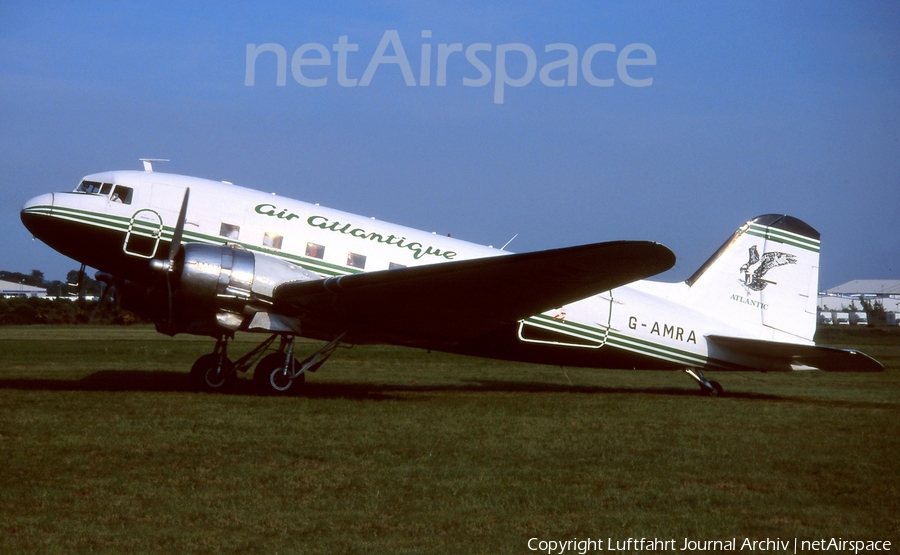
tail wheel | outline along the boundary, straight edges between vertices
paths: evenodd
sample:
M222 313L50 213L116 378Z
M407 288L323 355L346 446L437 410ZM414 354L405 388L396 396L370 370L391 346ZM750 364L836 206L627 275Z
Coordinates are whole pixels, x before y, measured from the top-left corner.
M716 381L710 381L709 383L711 387L702 387L700 392L704 395L712 397L717 397L722 396L724 391L722 386Z
M230 390L235 385L237 378L233 364L228 358L224 358L217 354L207 354L199 358L192 367L190 374L191 387L196 391L205 392L218 392Z
M274 353L263 358L256 367L253 378L257 391L262 395L286 395L299 392L305 382L305 373L298 375L292 379L285 370L286 355L282 353ZM300 363L294 360L295 368L300 368Z

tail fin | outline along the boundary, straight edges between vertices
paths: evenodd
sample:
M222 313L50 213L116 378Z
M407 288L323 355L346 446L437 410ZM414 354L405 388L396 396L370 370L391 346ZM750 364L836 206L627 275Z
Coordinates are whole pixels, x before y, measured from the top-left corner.
M734 322L735 326L746 327L764 326L770 330L760 335L791 342L778 331L811 342L815 333L820 234L804 222L791 216L773 214L757 217L743 225L687 282L690 287L689 302L702 309Z

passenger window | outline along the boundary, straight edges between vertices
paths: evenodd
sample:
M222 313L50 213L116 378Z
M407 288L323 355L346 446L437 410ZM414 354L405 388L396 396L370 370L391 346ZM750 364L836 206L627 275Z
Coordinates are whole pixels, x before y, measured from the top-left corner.
M263 242L263 246L276 249L282 249L283 236L267 232L266 232L264 236Z
M367 256L353 253L348 253L347 261L347 265L355 268L364 269L366 261L366 257Z
M391 262L389 264L389 270L393 270L397 269L406 268L407 266L402 264Z
M311 243L307 243L306 250L306 256L321 259L324 257L324 246L313 243L309 242Z
M119 185L116 185L110 198L111 201L124 204L132 204L133 189ZM108 184L104 184L104 188L105 186Z
M220 236L224 237L228 239L239 240L240 226L223 222L220 227Z

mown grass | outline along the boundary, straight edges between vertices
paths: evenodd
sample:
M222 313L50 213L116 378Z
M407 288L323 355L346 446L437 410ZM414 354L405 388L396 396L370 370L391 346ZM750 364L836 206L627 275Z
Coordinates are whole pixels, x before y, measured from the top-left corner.
M900 341L895 333L830 336L834 343L857 344L887 365L880 374L793 373L789 374L718 373L728 398L700 398L692 381L681 373L600 371L517 364L386 347L343 348L310 380L306 397L259 398L244 378L234 394L195 394L188 390L187 371L194 359L212 349L211 341L193 337L166 338L145 327L6 327L0 336L0 553L529 553L527 539L616 538L706 539L741 538L850 538L900 541ZM241 336L231 349L236 355L251 349L255 338Z

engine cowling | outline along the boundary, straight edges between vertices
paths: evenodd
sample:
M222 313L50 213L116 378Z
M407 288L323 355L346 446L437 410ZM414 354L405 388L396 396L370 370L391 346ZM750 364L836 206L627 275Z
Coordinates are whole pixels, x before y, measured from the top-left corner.
M273 256L249 251L236 247L190 243L185 245L175 265L174 274L166 278L171 279L172 315L166 314L165 321L156 320L159 330L171 334L184 332L218 336L224 330L234 331L246 326L257 313L270 309L275 287L285 282L316 280L322 276Z

